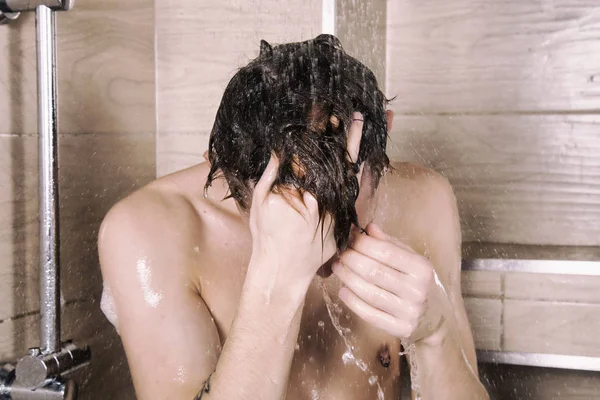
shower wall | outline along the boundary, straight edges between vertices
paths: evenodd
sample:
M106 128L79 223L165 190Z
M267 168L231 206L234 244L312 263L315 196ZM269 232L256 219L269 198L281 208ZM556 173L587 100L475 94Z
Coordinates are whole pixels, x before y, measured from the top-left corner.
M471 0L389 0L387 14L387 94L398 98L391 104L397 116L389 148L393 158L424 164L444 174L455 188L461 215L466 258L506 258L600 260L600 90L600 14L596 0L523 1ZM600 278L580 276L469 271L463 273L463 290L478 349L574 355L600 356L597 334L600 330ZM598 374L514 367L490 367L488 374L497 385L497 399L599 398Z
M271 43L307 40L321 33L322 0L300 0L286 1L266 0L256 1L212 0L200 2L193 0L167 0L157 3L156 31L157 35L157 105L158 109L157 174L161 176L198 163L202 160L202 155L208 146L208 138L223 91L236 70L258 55L260 39L264 39Z
M77 377L82 384L80 399L134 399L124 354L116 333L100 312L101 277L97 257L96 242L100 220L116 201L155 177L155 135L154 2L150 0L78 0L73 11L57 14L59 113L61 259L63 339L91 345L94 359ZM26 353L27 348L39 345L38 258L38 214L35 27L34 15L28 12L9 25L0 27L0 181L0 361L14 361Z

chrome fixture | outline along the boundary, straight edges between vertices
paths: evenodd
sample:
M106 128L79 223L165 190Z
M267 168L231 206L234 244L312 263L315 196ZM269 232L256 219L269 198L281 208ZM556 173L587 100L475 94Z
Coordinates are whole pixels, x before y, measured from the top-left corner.
M600 357L595 357L571 355L548 354L517 352L509 352L485 350L477 350L477 362L486 363L517 365L550 368L566 369L584 371L591 371L600 372Z
M74 5L71 0L0 0L0 21L8 19L10 14L15 19L19 12L31 11L35 10L36 16L39 159L39 181L40 197L39 201L40 243L40 348L30 348L28 355L20 359L15 365L6 364L0 368L0 400L33 400L37 399L54 400L75 400L77 395L77 384L71 380L64 380L61 376L87 364L91 358L91 349L87 346L80 348L69 342L61 344L60 331L59 232L58 181L58 128L56 66L56 30L55 11L68 10Z
M0 11L0 25L9 23L11 21L16 19L20 14L21 13L15 12L4 12Z
M19 16L21 12L34 11L40 6L44 6L53 11L69 11L73 6L75 0L0 0L0 25L8 23L13 20L14 20Z
M60 10L68 11L73 7L74 1L72 0L0 0L0 12L5 13L14 13L30 11L36 11L38 7L43 6L53 11L62 11Z

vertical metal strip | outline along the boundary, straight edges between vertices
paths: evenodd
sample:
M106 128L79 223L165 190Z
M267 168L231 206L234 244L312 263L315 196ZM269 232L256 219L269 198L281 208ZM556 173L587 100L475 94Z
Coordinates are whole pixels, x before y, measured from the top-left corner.
M58 186L58 140L56 62L56 40L55 13L49 8L45 6L39 6L36 10L38 102L39 166L39 194L40 202L39 206L40 238L40 279L41 349L44 354L60 351L59 259Z

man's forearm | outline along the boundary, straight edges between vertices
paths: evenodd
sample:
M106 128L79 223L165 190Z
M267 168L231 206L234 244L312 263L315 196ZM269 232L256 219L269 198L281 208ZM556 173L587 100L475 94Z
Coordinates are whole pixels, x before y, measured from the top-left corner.
M204 390L202 400L219 399L239 400L252 398L270 400L278 400L284 397L290 368L298 335L304 301L301 289L293 298L275 290L271 293L267 293L274 289L263 285L260 279L252 281L247 279L240 301L238 310L214 373L210 378L209 387Z
M476 366L470 366L463 353L460 338L453 334L454 328L449 321L444 321L432 338L415 343L415 351L418 383L420 387L420 395L423 400L485 400L489 399L487 392L480 382L475 370Z

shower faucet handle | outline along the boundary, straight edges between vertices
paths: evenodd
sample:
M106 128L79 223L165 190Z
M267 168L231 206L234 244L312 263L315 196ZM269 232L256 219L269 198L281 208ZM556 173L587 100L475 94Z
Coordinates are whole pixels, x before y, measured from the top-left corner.
M19 360L16 367L16 380L21 386L32 390L46 385L48 379L54 379L62 374L74 371L88 363L91 359L91 351L89 347L79 348L70 342L66 342L58 353L42 354L39 348L31 348L28 355Z
M34 390L22 387L15 379L15 367L11 364L0 365L0 400L77 400L78 386L73 380L64 380L59 378L47 381L43 386Z
M18 12L4 12L0 11L0 25L6 24L16 19L21 14Z
M4 14L11 13L16 13L28 11L34 11L39 6L45 6L54 11L69 11L74 6L74 0L2 0L0 3L0 12Z

